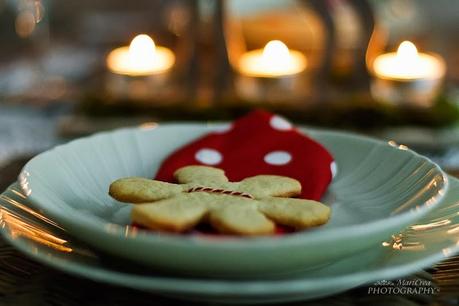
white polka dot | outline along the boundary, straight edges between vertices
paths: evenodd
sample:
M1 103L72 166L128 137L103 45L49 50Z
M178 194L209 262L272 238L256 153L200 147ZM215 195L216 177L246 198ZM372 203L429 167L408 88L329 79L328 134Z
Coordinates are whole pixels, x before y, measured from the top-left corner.
M291 154L285 151L274 151L265 155L264 160L267 163L273 165L284 165L290 162L292 158Z
M332 173L332 178L334 178L336 176L337 172L337 166L335 161L333 161L330 165L331 175Z
M226 124L224 125L216 126L213 131L215 132L213 133L223 134L231 130L232 129L232 125L230 124Z
M273 129L281 131L287 131L292 129L292 124L288 121L282 117L275 115L271 117L270 124L270 125Z
M219 164L222 160L223 159L222 155L218 151L214 149L204 148L205 149L200 149L195 155L195 159L204 164L211 165L215 165Z

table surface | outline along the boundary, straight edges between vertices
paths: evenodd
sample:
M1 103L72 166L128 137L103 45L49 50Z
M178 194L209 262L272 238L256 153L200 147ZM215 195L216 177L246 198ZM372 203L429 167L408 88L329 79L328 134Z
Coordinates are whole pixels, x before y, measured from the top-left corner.
M183 302L178 295L177 300L173 300L152 294L95 282L90 280L72 276L33 261L17 251L0 238L0 305L138 305L203 305L197 303ZM52 114L22 109L4 110L0 109L0 189L4 190L14 181L25 162L35 154L57 143L58 140L55 135L56 114ZM459 259L454 257L428 270L405 278L419 278L431 280L441 289L437 295L368 295L368 285L354 289L338 295L319 300L289 304L288 305L403 305L459 305Z

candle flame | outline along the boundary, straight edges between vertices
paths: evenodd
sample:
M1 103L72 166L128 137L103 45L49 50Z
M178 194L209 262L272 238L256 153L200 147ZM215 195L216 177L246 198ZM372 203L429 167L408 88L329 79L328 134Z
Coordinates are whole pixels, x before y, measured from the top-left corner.
M156 46L152 38L149 36L145 34L140 34L135 37L131 42L129 48L129 52L132 57L139 57L141 58L150 57L154 54L156 50Z
M289 49L288 48L282 41L278 40L272 40L274 41L269 41L265 46L263 50L262 57L262 59L268 63L271 63L276 62L282 60L288 59L290 55Z
M418 56L418 52L416 47L412 42L408 41L403 41L399 46L397 50L397 57L401 60L409 60L417 57Z
M243 75L259 77L279 77L297 74L303 71L307 65L307 59L300 51L290 50L281 40L272 40L267 43L263 49L258 49L246 52L241 57L239 61L238 68Z
M156 47L154 42L152 38L145 34L140 34L135 37L131 42L128 51L128 56L131 67L136 69L139 71L143 70L145 66L146 67L153 66L156 59Z
M296 74L301 72L306 68L307 62L306 58L300 51L290 50L281 40L272 40L267 43L263 49L258 49L244 53L240 59L239 68L244 75L267 77L278 77Z
M445 73L445 65L443 59L440 57L435 55L419 52L414 44L409 41L403 41L399 46L396 52L391 52L378 56L373 63L373 69L376 75L380 77L406 80L419 79L431 79L443 77Z
M131 42L129 46L125 46L114 49L109 54L107 58L107 64L110 70L116 73L121 74L135 76L144 76L166 72L168 70L172 67L175 61L174 53L170 49L161 46L157 46L152 38L145 34L139 34Z

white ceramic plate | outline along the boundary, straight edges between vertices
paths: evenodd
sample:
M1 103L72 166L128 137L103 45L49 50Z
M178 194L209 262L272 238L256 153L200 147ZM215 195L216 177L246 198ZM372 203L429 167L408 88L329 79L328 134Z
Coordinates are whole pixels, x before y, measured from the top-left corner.
M16 184L12 186L0 197L1 234L4 238L21 251L41 262L67 272L103 282L178 297L208 301L232 303L250 302L257 303L271 303L310 299L341 292L359 285L385 279L389 280L409 275L455 254L459 249L459 217L458 213L459 195L459 181L450 177L451 187L444 201L415 225L411 226L385 243L337 261L333 264L323 268L282 279L233 281L220 279L182 278L161 275L154 271L105 257L87 246L70 237L52 221L31 210L27 201Z
M73 235L101 250L164 270L195 275L243 277L288 273L315 268L378 244L391 234L414 222L428 212L444 195L448 186L448 179L441 170L427 159L405 148L350 134L320 131L304 131L329 149L335 158L338 172L324 202L332 207L332 216L329 223L319 228L281 237L214 239L139 231L128 226L130 206L115 201L107 195L109 183L121 177L130 176L152 177L162 160L174 150L217 127L203 124L166 124L155 128L145 129L124 129L76 140L39 155L30 161L24 168L19 178L20 185L30 202L44 214L59 223Z

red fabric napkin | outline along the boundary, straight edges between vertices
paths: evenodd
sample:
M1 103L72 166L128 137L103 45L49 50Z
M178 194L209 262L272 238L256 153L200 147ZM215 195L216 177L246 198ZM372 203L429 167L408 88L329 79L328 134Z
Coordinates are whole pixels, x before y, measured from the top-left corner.
M179 149L167 158L160 167L155 179L170 182L174 182L173 173L179 168L189 165L205 165L217 167L224 170L230 181L239 181L247 177L263 174L281 175L294 178L301 182L302 188L301 198L319 200L325 192L332 179L333 173L336 169L333 158L329 152L320 144L298 130L284 118L266 111L256 110L233 122L228 128L216 130L202 137Z

